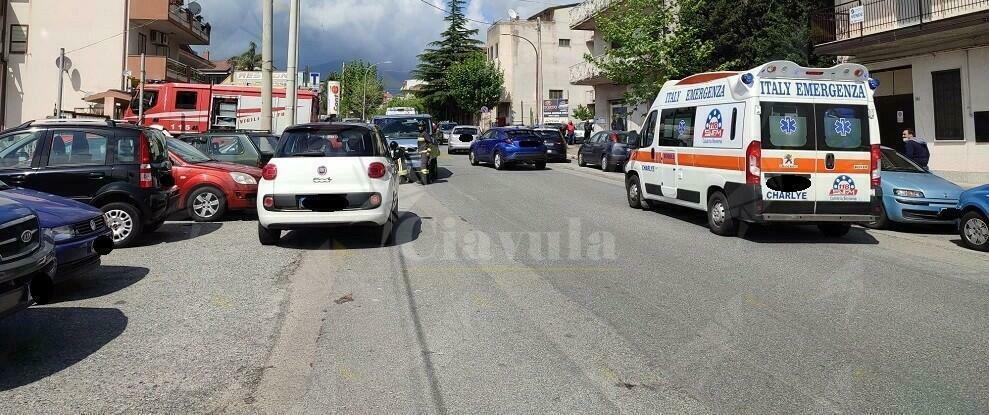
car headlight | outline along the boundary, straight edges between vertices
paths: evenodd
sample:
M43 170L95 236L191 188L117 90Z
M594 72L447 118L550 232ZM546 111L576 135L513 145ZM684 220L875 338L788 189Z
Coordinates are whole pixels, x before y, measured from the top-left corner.
M66 240L74 238L77 234L75 230L70 226L58 226L60 227L49 228L45 230L51 235L53 240L57 242Z
M901 189L894 189L894 193L896 196L916 198L924 198L925 196L923 192L915 190Z
M257 184L256 179L252 176L248 174L237 172L229 172L230 176L236 183L246 185L250 185Z

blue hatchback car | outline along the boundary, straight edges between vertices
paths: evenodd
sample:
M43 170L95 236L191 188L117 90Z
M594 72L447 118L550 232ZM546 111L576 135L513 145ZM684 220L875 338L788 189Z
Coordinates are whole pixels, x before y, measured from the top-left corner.
M547 153L544 141L533 129L513 127L496 127L488 130L471 144L469 156L470 163L475 166L481 163L492 163L496 169L502 170L515 163L531 163L538 169L544 169L547 162Z
M36 213L23 204L0 195L0 318L29 306L32 301L31 288L33 279L47 279L53 277L56 267L52 238L49 232L43 232L39 224L39 218Z
M972 249L983 251L989 251L989 184L966 190L961 196L958 203L959 225L959 232L964 245Z
M0 182L0 197L17 201L36 212L42 229L51 234L55 247L57 270L55 274L44 278L35 277L31 285L32 295L38 303L45 303L49 301L53 293L55 285L69 278L98 268L101 262L101 256L109 253L113 250L112 232L106 225L102 211L98 208L69 199L28 189L11 187Z
M883 208L878 220L867 225L872 228L884 228L889 226L891 222L909 224L924 224L947 225L954 224L953 220L944 220L943 212L954 209L963 190L961 187L922 168L892 148L882 147L881 151L882 203Z

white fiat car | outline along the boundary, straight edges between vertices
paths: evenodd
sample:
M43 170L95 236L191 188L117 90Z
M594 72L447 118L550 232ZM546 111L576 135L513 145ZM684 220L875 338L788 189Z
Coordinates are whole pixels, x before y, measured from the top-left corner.
M259 183L257 201L259 242L263 245L278 244L283 230L312 227L328 227L346 225L362 225L372 227L383 243L390 241L393 226L397 219L398 195L398 177L396 165L385 140L375 126L353 123L315 123L293 126L284 131L274 156L262 170L262 179Z
M473 126L461 125L453 128L450 134L450 138L448 142L448 155L457 152L469 153L471 144L480 134L480 130L478 126Z

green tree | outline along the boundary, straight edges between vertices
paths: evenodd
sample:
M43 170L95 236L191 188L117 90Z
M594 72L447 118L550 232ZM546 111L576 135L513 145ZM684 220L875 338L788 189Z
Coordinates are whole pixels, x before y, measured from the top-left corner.
M399 96L395 97L380 107L379 113L383 114L386 107L410 107L415 108L417 112L422 113L427 111L424 103L421 99L414 95L409 95L407 96Z
M651 0L616 0L609 11L597 17L597 26L610 46L603 56L584 58L597 65L607 77L617 83L631 86L625 101L633 105L643 102L651 102L667 80L681 78L695 73L725 70L746 70L771 60L786 59L802 65L827 66L833 64L833 59L814 56L809 36L809 15L815 9L834 4L825 0L747 0L743 1L705 0L680 1L676 3Z
M449 0L449 12L445 19L448 23L448 27L441 35L441 39L430 43L423 53L419 55L420 63L412 74L426 83L418 94L422 99L430 113L437 119L453 119L458 117L457 105L454 97L450 94L446 81L447 72L453 64L465 61L475 53L479 52L481 42L475 38L479 30L474 29L467 29L467 21L463 11L464 0Z
M449 89L450 94L454 99L460 112L468 115L472 124L477 120L476 116L482 107L493 107L501 96L504 78L502 71L486 59L482 53L476 53L466 60L452 65L448 70L445 81Z
M247 50L239 55L228 58L227 62L229 63L234 70L240 70L247 71L260 70L262 59L262 55L257 52L257 46L255 42L251 41Z
M580 104L573 112L573 117L581 121L585 121L590 120L594 118L594 113L586 106Z
M365 61L358 60L345 63L345 67L339 77L342 84L340 110L340 117L357 117L374 115L374 109L381 105L384 99L384 88L383 81L379 76L376 67Z

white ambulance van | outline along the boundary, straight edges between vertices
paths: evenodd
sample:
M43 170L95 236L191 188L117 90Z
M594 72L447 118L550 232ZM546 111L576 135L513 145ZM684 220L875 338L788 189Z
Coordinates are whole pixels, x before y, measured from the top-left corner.
M817 225L824 234L842 237L854 223L872 222L878 213L880 181L879 160L880 139L872 91L879 85L862 65L845 63L829 68L805 68L788 61L773 61L746 72L702 73L664 84L641 129L639 147L630 156L626 176L626 192L631 208L647 208L659 201L707 211L710 230L718 235L735 235L740 223L792 222Z

